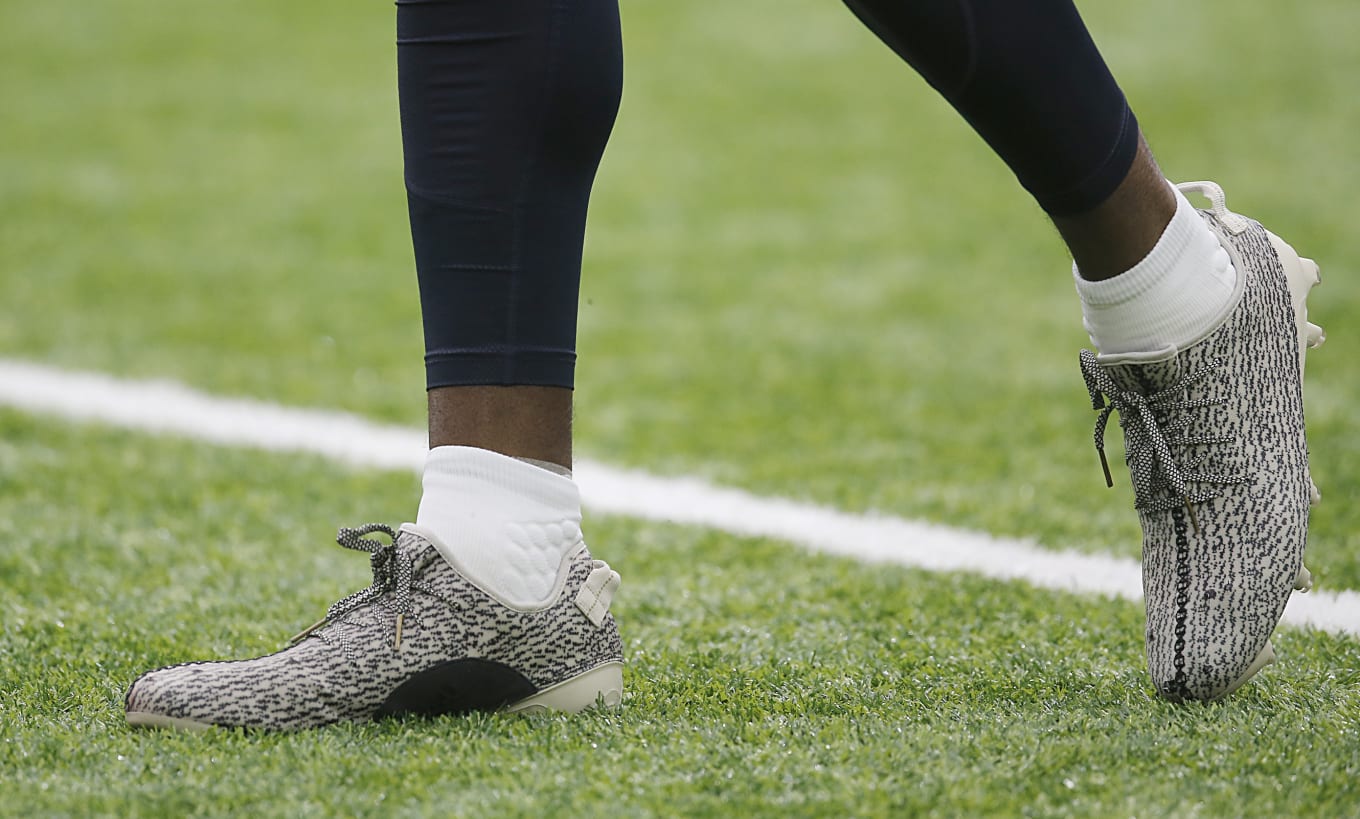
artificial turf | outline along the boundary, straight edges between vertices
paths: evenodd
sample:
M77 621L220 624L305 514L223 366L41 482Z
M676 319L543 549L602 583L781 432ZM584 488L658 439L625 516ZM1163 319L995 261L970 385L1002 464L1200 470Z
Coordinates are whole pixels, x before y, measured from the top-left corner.
M591 520L590 540L626 577L618 606L631 659L622 713L540 721L485 718L335 729L297 737L128 733L118 712L122 686L149 664L268 651L342 593L366 584L363 563L325 545L334 526L410 517L418 488L411 475L354 474L327 464L77 428L0 412L0 658L2 813L120 813L725 812L1183 815L1356 814L1360 653L1354 640L1289 629L1277 638L1283 661L1225 704L1178 709L1153 700L1144 678L1137 605L806 556L782 544L613 519ZM857 510L877 510L1034 539L1047 546L1137 555L1138 533L1126 480L1106 493L1088 437L1092 420L1074 353L1084 342L1063 250L1037 210L957 116L835 3L818 0L627 0L623 9L628 64L623 109L595 189L582 294L576 440L589 456ZM252 1L175 9L147 1L0 3L0 100L0 355L81 369L178 379L204 389L417 424L423 415L420 329L401 184L390 5ZM1298 9L1159 0L1083 7L1169 176L1221 181L1234 208L1259 218L1324 267L1312 314L1331 338L1309 361L1306 395L1315 474L1325 499L1314 515L1308 559L1322 589L1360 589L1360 420L1353 410L1360 340L1343 322L1360 307L1353 196L1360 170L1348 157L1360 111L1355 4L1329 0Z
M128 729L120 712L124 687L149 665L271 652L339 595L368 583L366 562L329 544L328 521L397 520L408 511L413 475L345 471L321 459L263 454L51 424L0 411L0 524L9 535L0 560L0 759L7 795L0 812L19 815L565 815L778 814L813 815L1345 815L1354 813L1360 760L1360 646L1352 639L1289 628L1275 638L1283 660L1223 704L1183 707L1158 701L1145 679L1137 604L1041 591L962 575L926 573L803 554L782 543L612 518L588 519L589 540L626 578L615 606L629 659L624 705L618 713L539 718L484 716L335 727L291 736L221 730L204 735Z

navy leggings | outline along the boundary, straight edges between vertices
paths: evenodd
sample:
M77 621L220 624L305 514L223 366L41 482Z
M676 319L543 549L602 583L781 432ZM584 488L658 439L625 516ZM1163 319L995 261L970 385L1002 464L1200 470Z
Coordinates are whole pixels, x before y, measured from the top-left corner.
M616 114L622 87L622 59L617 0L397 0L398 77L408 203L424 324L428 386L477 385L573 386L577 306L586 210L593 179Z
M397 0L399 91L409 209L423 313L428 387L471 385L572 386L582 243L590 188L617 111L623 79L617 0ZM854 13L947 99L1001 157L1043 208L1055 216L1090 210L1109 196L1127 174L1138 145L1137 122L1070 0L844 0Z

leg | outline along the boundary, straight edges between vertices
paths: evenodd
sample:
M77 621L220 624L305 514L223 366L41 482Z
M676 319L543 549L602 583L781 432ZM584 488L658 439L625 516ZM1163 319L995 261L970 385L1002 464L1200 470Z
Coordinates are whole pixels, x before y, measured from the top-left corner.
M1304 296L1317 279L1315 266L1256 224L1226 209L1220 189L1208 182L1183 187L1208 194L1215 206L1201 215L1163 179L1122 94L1069 0L845 0L860 18L937 89L994 149L1053 220L1073 255L1085 325L1101 355L1083 352L1082 367L1098 415L1097 441L1113 408L1120 411L1142 527L1149 663L1158 692L1171 699L1214 699L1230 692L1274 658L1268 641L1291 590L1308 584L1302 558L1311 495L1301 400L1302 350L1321 341L1321 331L1307 323Z
M569 471L572 464L572 389L560 387L528 385L512 386L483 386L436 387L428 392L429 424L429 442L432 449L453 446L473 447L490 450L513 457L558 465Z
M588 198L621 94L621 51L616 0L445 2L407 0L398 4L398 66L408 201L424 322L431 448L417 521L450 557L491 588L546 594L568 543L544 543L541 554L507 556L502 536L473 537L465 524L470 515L484 518L488 509L470 507L479 491L468 484L487 467L487 452L558 468L568 476L571 463L571 409L580 269ZM497 467L513 485L526 487L549 480L536 469L505 459ZM572 500L551 516L579 524L579 501ZM500 508L508 526L528 513L516 504Z
M1176 211L1177 202L1145 141L1140 138L1138 149L1128 173L1109 196L1089 210L1069 215L1052 214L1052 219L1067 246L1082 277L1089 281L1105 280L1131 269L1148 254L1155 245Z
M1140 132L1134 115L1070 0L989 0L920 2L911 0L845 0L852 10L914 67L972 124L1054 221L1074 257L1087 330L1103 352L1128 352L1190 342L1224 310L1232 295L1232 270L1226 256L1185 199L1168 186Z
M866 25L938 90L1012 169L1021 184L1053 218L1076 255L1078 265L1093 278L1106 278L1131 267L1151 249L1175 210L1175 201L1142 138L1134 115L1070 0L927 2L908 0L846 0L847 5Z
M598 704L617 705L622 694L621 641L608 607L620 577L589 553L582 538L579 492L570 477L570 428L577 298L586 207L593 177L614 119L622 83L617 0L398 0L398 64L408 200L425 328L431 447L417 522L395 530L378 524L340 531L339 545L372 554L373 585L340 601L281 652L251 660L177 666L144 674L128 691L126 707L130 724L182 728L219 725L290 729L403 714L429 715L484 710L578 710Z
M407 188L424 320L431 446L464 445L570 466L570 391L573 381L576 310L586 209L594 175L617 109L622 76L616 4L608 0L583 0L558 7L540 0L499 3L399 3L398 57Z

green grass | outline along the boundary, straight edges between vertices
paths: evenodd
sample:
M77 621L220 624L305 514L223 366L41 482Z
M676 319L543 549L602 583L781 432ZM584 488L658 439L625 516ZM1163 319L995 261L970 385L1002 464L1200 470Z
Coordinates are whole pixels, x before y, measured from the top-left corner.
M32 813L350 812L745 811L1237 815L1357 813L1357 642L1290 629L1277 638L1284 661L1227 704L1178 709L1153 701L1143 675L1137 606L805 556L782 545L606 518L591 521L591 541L626 577L619 608L630 650L628 705L620 715L560 720L473 719L331 730L301 737L140 735L123 729L118 699L128 680L153 663L267 651L341 593L366 584L364 564L325 547L335 525L410 518L418 488L411 476L344 473L327 464L79 429L0 412L0 707L6 811ZM590 456L858 510L871 509L1036 539L1044 545L1137 555L1128 483L1103 491L1075 351L1084 341L1063 251L1038 211L955 114L835 3L818 0L631 0L623 6L628 64L624 106L595 191L583 289L577 447ZM390 5L246 1L176 10L145 0L0 4L0 100L0 355L128 375L176 378L201 388L418 424L423 412L420 330L401 184ZM1322 589L1360 589L1360 420L1353 411L1360 340L1342 320L1360 310L1353 145L1360 7L1331 0L1286 15L1217 0L1192 5L1159 0L1084 8L1170 176L1220 180L1233 207L1258 217L1324 266L1312 313L1332 337L1309 362L1310 437L1325 503L1315 512L1309 561Z

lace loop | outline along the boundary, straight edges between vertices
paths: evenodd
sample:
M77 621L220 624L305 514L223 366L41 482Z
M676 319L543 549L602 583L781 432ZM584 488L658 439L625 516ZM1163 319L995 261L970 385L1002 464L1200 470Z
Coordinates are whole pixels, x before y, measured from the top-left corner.
M1190 491L1190 484L1236 484L1245 480L1241 476L1192 470L1205 460L1203 454L1182 464L1172 449L1231 442L1231 437L1189 433L1191 420L1183 411L1221 404L1222 398L1185 399L1186 387L1205 378L1222 365L1217 359L1199 369L1181 375L1169 386L1146 395L1120 386L1092 352L1083 349L1080 355L1081 368L1093 407L1098 413L1093 437L1108 487L1114 486L1104 447L1104 438L1110 416L1117 409L1126 434L1127 457L1139 509L1161 509L1184 506L1195 532L1200 529L1192 504L1217 496L1214 490ZM1170 489L1172 499L1158 499L1156 495Z

